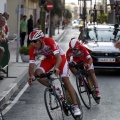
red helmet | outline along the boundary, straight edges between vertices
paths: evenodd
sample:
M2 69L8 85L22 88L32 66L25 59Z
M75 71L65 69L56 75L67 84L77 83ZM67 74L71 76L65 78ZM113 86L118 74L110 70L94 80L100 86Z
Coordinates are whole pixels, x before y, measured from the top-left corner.
M44 37L44 32L43 34L42 30L34 30L30 33L29 38L29 40L34 41L32 40L36 40L42 37Z
M80 44L80 42L75 38L74 38L70 40L69 44L69 48L72 48L70 49L75 48L79 48Z

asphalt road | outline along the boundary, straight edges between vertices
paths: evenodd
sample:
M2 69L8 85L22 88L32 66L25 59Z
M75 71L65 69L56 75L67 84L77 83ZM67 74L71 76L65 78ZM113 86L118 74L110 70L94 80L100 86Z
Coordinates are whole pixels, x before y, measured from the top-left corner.
M119 104L120 98L120 70L95 70L96 74L98 80L101 93L102 97L101 96L101 101L99 105L95 103L95 102L92 98L92 106L90 110L88 110L82 103L83 109L83 116L84 114L83 120L120 120L120 113L119 115L120 107L120 102ZM44 103L44 91L45 87L40 84L39 84L36 80L32 86L27 88L27 89L17 102L4 116L5 120L49 120L49 118L46 111ZM69 29L65 36L63 38L59 43L60 46L66 51L68 47L68 43L72 37L78 37L78 36L79 33L77 29ZM70 78L70 79L72 83L76 90L76 87L75 78L71 73ZM72 120L74 119L70 116L71 117L66 117L66 119L64 120ZM19 91L17 91L11 99L12 101ZM25 82L23 85L21 88L24 87Z

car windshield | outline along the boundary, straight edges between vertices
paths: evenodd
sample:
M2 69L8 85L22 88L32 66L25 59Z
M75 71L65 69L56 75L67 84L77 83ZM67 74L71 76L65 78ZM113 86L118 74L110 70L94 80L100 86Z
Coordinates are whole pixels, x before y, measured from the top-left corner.
M83 35L83 39L85 40L92 41L105 42L114 41L115 36L113 35L114 29L112 28L86 28ZM116 36L117 41L119 38L120 40L120 32L119 30Z

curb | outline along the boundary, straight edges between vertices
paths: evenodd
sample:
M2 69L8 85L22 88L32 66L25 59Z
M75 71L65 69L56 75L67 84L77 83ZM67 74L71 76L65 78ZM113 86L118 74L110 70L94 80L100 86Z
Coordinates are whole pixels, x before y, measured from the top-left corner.
M22 74L17 77L14 82L11 83L0 95L0 108L4 106L8 100L9 100L16 90L18 90L19 87L22 83L23 82L26 80L27 80L28 76L28 67L26 70L22 72Z
M28 75L28 68L25 68L27 69L23 71L22 74L17 77L14 82L11 83L0 95L0 108L2 108L7 102L15 92L16 91L17 91L19 87L22 83L23 82L27 80L29 76ZM55 41L59 41L60 38L64 35L66 30L64 30L58 37Z

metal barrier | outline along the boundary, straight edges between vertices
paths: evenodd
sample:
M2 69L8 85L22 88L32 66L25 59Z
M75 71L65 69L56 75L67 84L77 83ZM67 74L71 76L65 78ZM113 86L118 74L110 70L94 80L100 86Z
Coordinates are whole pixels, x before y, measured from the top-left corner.
M2 59L0 63L0 72L2 72L7 75L6 77L8 77L8 64L10 59L10 54L9 50L8 45L9 44L13 42L17 39L18 36L15 34L14 36L16 37L14 39L7 42L0 43L0 46L4 47L5 51Z

